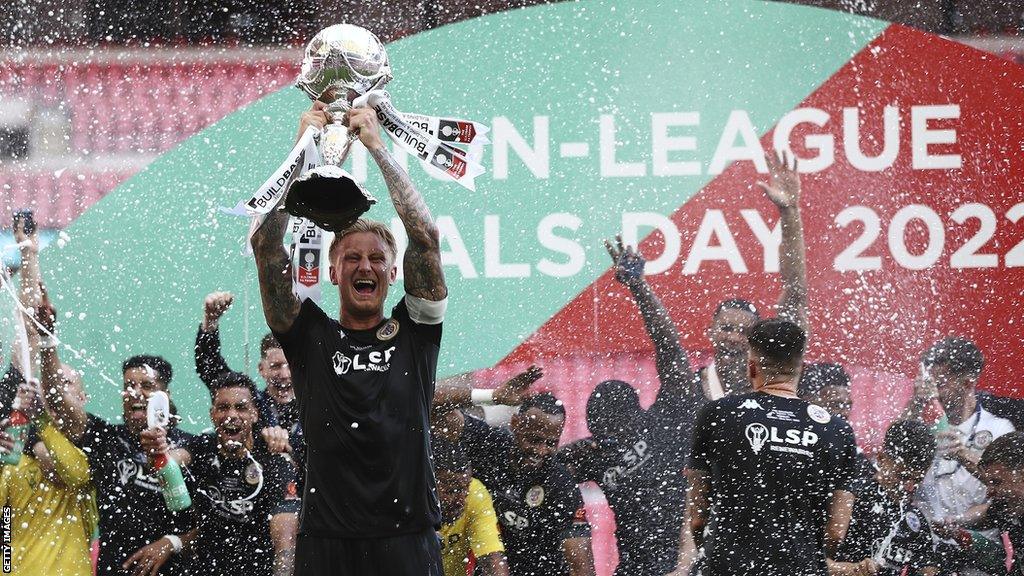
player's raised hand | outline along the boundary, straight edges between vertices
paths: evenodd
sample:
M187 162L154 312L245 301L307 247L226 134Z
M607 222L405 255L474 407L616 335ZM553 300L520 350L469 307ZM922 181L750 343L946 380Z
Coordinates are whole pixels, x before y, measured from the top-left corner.
M229 292L219 291L207 295L204 301L204 311L203 330L206 332L214 331L218 329L219 320L233 302L233 294Z
M797 159L790 153L784 151L766 153L765 157L769 173L769 182L758 181L757 185L763 190L768 198L781 210L795 208L799 206L801 192L800 179L797 170Z
M526 395L528 390L531 385L543 377L543 369L533 364L526 370L518 374L495 389L494 396L494 403L512 406L520 404Z
M633 247L624 245L621 235L617 235L614 243L608 240L604 241L605 246L615 265L615 279L624 284L629 285L642 281L646 262L642 255Z

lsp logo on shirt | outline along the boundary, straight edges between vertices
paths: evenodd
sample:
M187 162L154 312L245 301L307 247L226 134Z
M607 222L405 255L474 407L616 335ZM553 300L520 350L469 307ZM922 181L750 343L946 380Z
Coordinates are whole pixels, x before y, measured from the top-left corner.
M819 439L818 435L811 431L794 429L781 430L775 426L768 427L761 423L754 423L747 426L745 434L755 454L759 454L767 443L782 445L799 445L805 447L813 446Z
M390 368L390 358L396 347L392 346L384 351L373 351L366 353L358 353L350 357L344 354L340 351L336 351L333 357L333 362L334 370L338 376L344 375L353 370L358 371L387 372Z

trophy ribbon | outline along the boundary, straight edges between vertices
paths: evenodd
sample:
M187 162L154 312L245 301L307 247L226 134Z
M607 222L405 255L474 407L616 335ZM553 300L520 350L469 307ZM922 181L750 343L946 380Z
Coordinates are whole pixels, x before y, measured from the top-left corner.
M289 226L292 232L292 238L290 248L290 255L292 266L292 282L293 292L300 302L310 298L319 305L321 301L321 290L320 286L323 239L324 232L308 219L294 216L290 219Z
M485 168L467 152L423 130L395 109L386 90L373 90L355 100L353 107L368 106L375 110L381 126L391 139L398 147L420 159L427 170L439 177L450 179L470 190L475 191L474 179L486 172ZM486 127L475 123L469 123L468 127L457 135L449 130L448 138L467 138L471 147L479 134L478 148L486 143Z
M250 216L251 221L243 252L246 256L252 253L251 239L268 215L280 202L293 181L306 172L318 166L320 162L316 141L319 132L316 128L308 127L281 165L257 190L248 200L240 201L233 209L221 209L226 213L238 216Z

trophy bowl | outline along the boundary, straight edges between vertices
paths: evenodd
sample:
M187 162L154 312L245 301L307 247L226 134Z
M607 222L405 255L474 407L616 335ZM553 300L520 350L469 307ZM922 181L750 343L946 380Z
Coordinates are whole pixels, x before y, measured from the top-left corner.
M392 79L387 53L382 42L367 29L347 24L337 24L320 31L307 45L301 71L295 84L312 99L325 102L334 119L320 134L319 149L324 164L306 173L292 184L285 201L285 210L291 214L308 218L324 230L336 231L347 227L376 203L375 198L356 182L348 172L341 168L357 137L341 124L343 115L354 99L367 92L381 88Z

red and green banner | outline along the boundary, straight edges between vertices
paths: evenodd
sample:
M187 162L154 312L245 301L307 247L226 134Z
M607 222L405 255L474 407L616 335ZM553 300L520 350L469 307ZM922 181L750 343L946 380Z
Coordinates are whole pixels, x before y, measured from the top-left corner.
M602 240L621 232L648 256L649 279L677 322L685 347L696 352L709 348L704 332L716 303L727 297L744 297L768 311L779 293L777 213L753 182L763 177L763 149L789 146L801 159L813 341L808 358L841 362L855 375L854 425L864 435L898 410L921 351L939 337L956 333L976 340L987 357L983 387L1017 395L1015 367L1022 366L1024 319L1019 303L1024 282L1024 114L1020 98L1024 69L944 38L874 20L783 3L734 0L678 3L587 1L509 11L418 34L387 46L396 78L388 87L399 110L476 119L490 125L489 174L478 179L476 193L432 178L413 162L410 171L440 226L450 301L440 364L441 376L482 368L497 376L536 361L551 367L543 384L559 393L571 410L567 438L586 433L579 409L595 382L612 376L635 382L649 401L656 386L648 342L629 294L613 280ZM219 212L252 192L278 166L294 141L298 116L310 103L299 90L288 87L230 115L164 155L90 209L67 230L70 240L43 253L45 274L62 314L62 336L89 360L83 363L93 411L105 416L119 416L120 361L135 353L157 353L171 360L176 370L172 394L192 431L208 426L206 392L193 373L192 344L206 293L219 289L236 292L236 304L221 323L226 357L238 369L254 366L264 326L253 261L240 253L248 222ZM358 149L351 168L381 200L368 216L398 225L380 177ZM336 309L337 296L326 289L325 308Z

